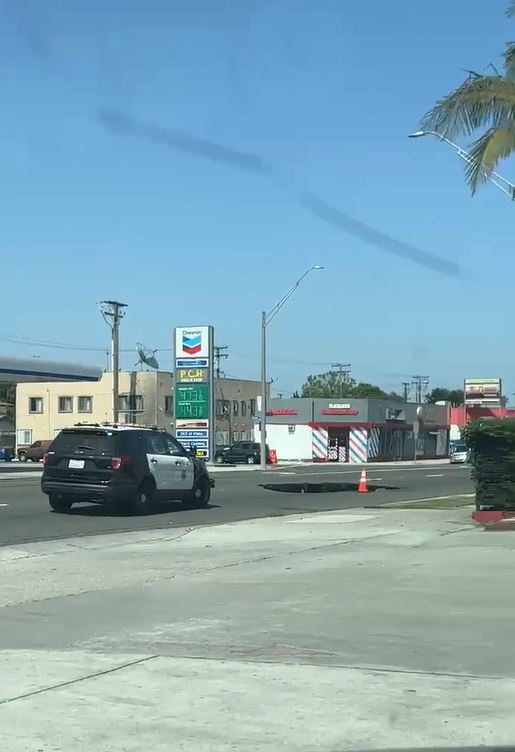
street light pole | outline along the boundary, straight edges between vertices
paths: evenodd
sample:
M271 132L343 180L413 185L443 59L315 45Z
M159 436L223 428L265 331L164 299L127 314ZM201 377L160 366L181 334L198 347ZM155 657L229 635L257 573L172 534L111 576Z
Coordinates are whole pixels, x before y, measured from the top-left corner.
M267 326L296 290L304 278L311 272L315 270L321 270L325 267L319 265L315 265L306 270L301 276L272 309L267 313L263 310L261 318L261 411L260 434L260 462L261 468L266 469L267 454L266 449L266 421L267 397Z
M266 328L267 324L266 317L266 312L262 310L261 327L261 413L260 436L260 466L266 468L266 422L267 400L267 376L266 359L267 355L266 350L267 343L266 336Z
M463 149L457 144L442 134L432 130L422 130L409 134L409 138L418 138L431 135L451 146L461 159L468 164L472 164L474 161L470 153ZM515 185L498 173L494 171L487 175L487 179L500 190L508 196L511 200L515 200Z

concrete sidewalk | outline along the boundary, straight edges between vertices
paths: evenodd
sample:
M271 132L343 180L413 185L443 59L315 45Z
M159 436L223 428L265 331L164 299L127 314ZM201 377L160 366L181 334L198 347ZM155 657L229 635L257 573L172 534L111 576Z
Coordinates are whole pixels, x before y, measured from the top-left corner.
M0 549L0 736L9 751L62 749L157 750L327 750L449 745L511 744L515 733L515 651L511 650L514 611L511 576L515 539L510 533L491 536L472 526L467 509L439 511L358 510L257 520L192 530L175 529L83 538Z
M370 462L362 464L331 462L295 461L288 461L284 460L274 465L267 465L267 470L280 470L307 467L324 469L325 468L345 468L351 470L355 469L357 473L363 467L370 469L378 467L399 467L438 466L451 464L449 458L425 460L417 460L417 462L410 460L379 462ZM209 472L246 471L258 471L262 469L259 464L248 465L242 464L233 465L217 464L208 463Z

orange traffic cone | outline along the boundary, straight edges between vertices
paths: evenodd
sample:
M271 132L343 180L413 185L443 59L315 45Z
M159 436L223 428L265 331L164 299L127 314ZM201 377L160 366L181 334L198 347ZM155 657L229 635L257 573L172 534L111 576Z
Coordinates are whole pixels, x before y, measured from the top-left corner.
M363 467L363 469L361 473L360 479L358 487L358 492L361 493L368 493L367 482L366 471Z

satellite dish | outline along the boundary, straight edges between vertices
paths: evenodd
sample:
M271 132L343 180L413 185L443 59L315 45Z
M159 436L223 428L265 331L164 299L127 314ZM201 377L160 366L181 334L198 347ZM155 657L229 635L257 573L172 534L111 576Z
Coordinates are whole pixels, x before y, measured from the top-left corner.
M156 350L152 350L146 347L141 343L137 343L137 352L140 360L136 364L136 366L143 364L157 370L159 366L158 362L155 356Z

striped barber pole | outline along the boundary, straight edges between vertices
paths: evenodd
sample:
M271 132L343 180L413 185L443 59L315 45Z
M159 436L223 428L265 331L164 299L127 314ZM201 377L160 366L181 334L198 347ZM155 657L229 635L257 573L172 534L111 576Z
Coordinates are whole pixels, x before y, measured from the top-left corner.
M318 427L312 429L312 455L313 459L327 461L328 457L328 433L327 429Z
M367 462L367 450L368 442L367 429L355 428L351 428L349 432L349 462L355 464L362 464Z
M368 458L376 458L379 454L379 446L380 428L372 428L369 430L368 451Z

